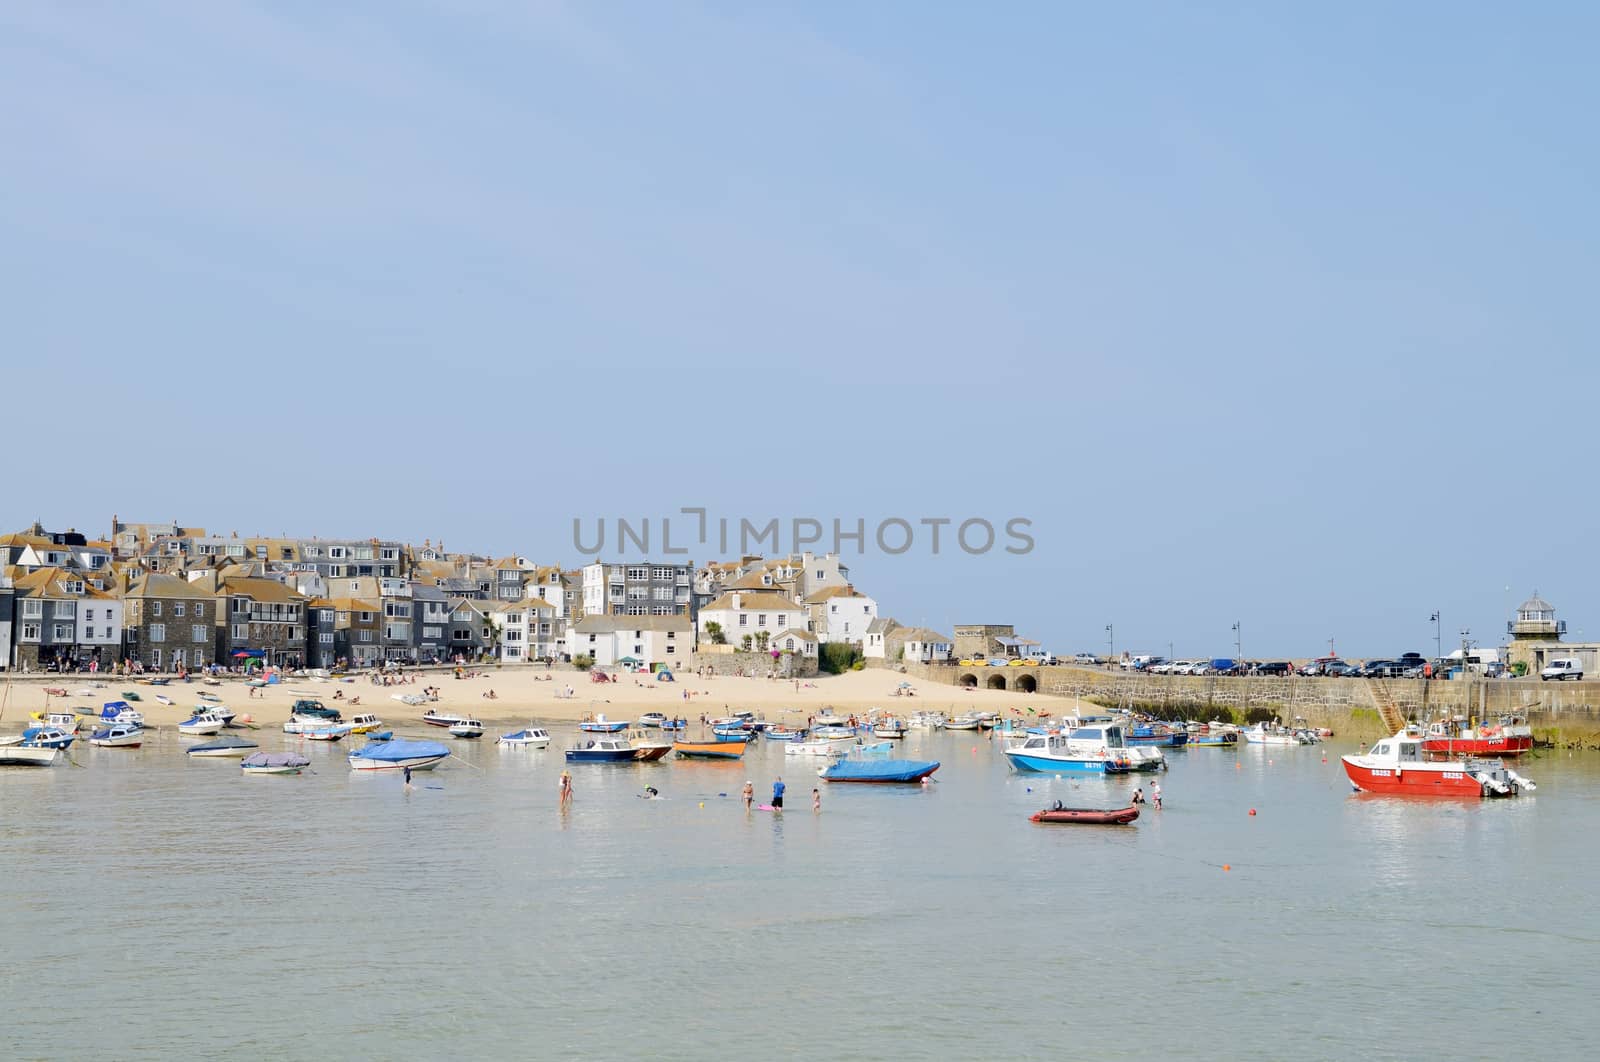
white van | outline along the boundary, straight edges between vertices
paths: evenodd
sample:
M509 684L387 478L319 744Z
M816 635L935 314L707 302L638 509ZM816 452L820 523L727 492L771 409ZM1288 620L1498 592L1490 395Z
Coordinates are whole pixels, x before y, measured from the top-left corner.
M1581 662L1574 658L1556 658L1548 661L1545 667L1541 670L1540 677L1543 682L1553 679L1560 680L1582 680L1584 674Z

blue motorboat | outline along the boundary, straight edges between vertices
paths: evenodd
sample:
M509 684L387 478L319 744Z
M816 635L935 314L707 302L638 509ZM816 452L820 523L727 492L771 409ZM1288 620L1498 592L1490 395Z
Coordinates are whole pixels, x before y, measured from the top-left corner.
M1127 744L1131 746L1146 746L1162 748L1174 748L1186 746L1189 736L1186 729L1174 727L1164 723L1136 724L1126 736Z
M938 761L892 760L860 760L844 759L836 761L818 772L820 777L831 782L882 783L917 783L932 775L941 766Z
M779 741L799 741L804 739L805 735L804 731L784 728L767 728L761 732L763 737L768 740Z
M724 725L712 727L712 732L717 741L747 741L752 737L752 733L741 725Z
M393 740L393 731L383 730L385 731L370 731L365 736L369 742L377 742L381 743Z
M612 722L608 721L601 715L592 720L584 721L579 723L579 730L591 733L616 733L626 730L628 726L628 721L620 721Z
M1028 736L1022 743L1005 748L1003 752L1012 768L1020 772L1115 774L1126 773L1132 768L1129 760L1116 749L1074 744L1069 737L1045 734Z
M119 700L104 703L100 715L100 720L114 724L129 724L142 726L144 722L142 714L135 710L125 700Z
M630 742L615 738L600 738L589 740L579 746L565 750L565 759L570 762L632 762L638 758L638 751Z
M667 719L660 723L660 729L667 731L672 731L681 732L687 730L687 720L680 718L675 719Z
M450 755L450 750L444 745L430 741L397 739L383 742L374 741L348 754L348 759L351 769L364 771L387 770L431 770Z
M21 745L25 747L58 749L62 750L70 748L75 736L64 729L54 726L37 726L27 728L23 731Z

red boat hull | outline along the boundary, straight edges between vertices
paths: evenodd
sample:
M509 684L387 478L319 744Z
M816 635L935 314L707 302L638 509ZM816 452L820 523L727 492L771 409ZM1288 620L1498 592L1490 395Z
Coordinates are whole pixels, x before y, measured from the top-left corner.
M1372 793L1477 797L1483 795L1483 785L1458 764L1435 763L1407 765L1403 768L1368 768L1351 762L1350 757L1344 757L1343 764L1350 781L1360 790Z
M1462 738L1448 738L1432 737L1424 740L1424 752L1431 754L1515 757L1532 750L1532 735L1508 737L1502 736Z
M1030 822L1049 824L1065 824L1122 825L1132 823L1140 813L1135 805L1120 809L1044 809L1030 816Z

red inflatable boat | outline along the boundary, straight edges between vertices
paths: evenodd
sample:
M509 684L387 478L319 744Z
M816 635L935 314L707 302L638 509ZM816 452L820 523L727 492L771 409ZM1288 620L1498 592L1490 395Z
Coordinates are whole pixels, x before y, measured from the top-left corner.
M1120 809L1077 809L1071 808L1045 809L1033 814L1029 820L1035 823L1089 824L1102 825L1123 825L1131 823L1139 817L1139 811L1136 805Z

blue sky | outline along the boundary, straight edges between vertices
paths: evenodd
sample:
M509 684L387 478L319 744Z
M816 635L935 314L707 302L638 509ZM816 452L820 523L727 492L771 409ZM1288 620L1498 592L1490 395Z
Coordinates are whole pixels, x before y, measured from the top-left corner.
M0 181L0 269L10 437L5 526L175 518L224 531L386 535L575 564L572 518L657 517L691 505L739 519L1030 518L1031 554L847 556L860 583L906 623L1011 622L1060 651L1102 647L1111 622L1121 649L1229 654L1239 620L1246 655L1379 654L1432 649L1431 611L1443 610L1446 649L1464 626L1489 642L1535 585L1573 626L1599 639L1587 404L1595 388L1595 10L1581 5L1218 5L636 4L438 3L10 5L0 10L0 135L12 147Z

